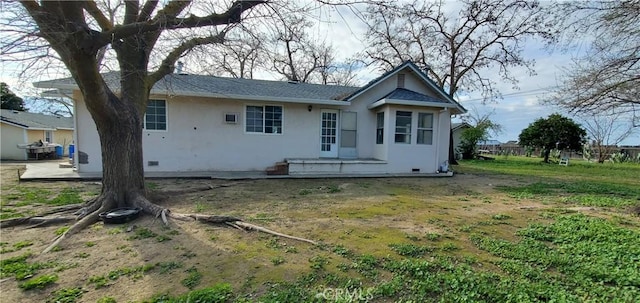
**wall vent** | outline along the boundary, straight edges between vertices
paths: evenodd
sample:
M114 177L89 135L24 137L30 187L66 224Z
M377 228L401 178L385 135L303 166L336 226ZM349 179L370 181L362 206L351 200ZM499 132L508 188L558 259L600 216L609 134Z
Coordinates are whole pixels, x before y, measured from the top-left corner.
M420 169L418 168L412 168L412 172L420 172Z
M397 88L405 88L405 74L401 74L403 73L397 75Z
M148 161L148 166L159 166L159 161Z

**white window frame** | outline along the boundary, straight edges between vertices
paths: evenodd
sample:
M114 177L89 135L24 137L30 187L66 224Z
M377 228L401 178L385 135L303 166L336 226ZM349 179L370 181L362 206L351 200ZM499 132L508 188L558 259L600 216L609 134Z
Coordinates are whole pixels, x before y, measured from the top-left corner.
M284 125L285 117L284 119L285 112L285 108L283 105L273 104L266 104L262 105L256 104L246 104L244 110L244 120L243 118L244 123L243 127L245 134L272 135L283 135L284 131ZM281 107L281 116L280 121L281 123L280 128L280 132L270 133L265 133L266 125L266 121L265 117L266 107ZM247 121L249 118L249 114L247 113L248 107L262 107L262 132L252 131L247 131Z
M376 113L376 144L380 145L385 143L384 142L384 130L385 124L384 126L385 120L385 113L386 112L382 111ZM382 121L379 120L380 117L382 117ZM379 122L382 122L382 125L379 125Z
M433 145L433 137L434 131L433 133L434 128L433 126L435 122L435 116L433 113L423 112L418 112L417 134L416 135L416 143L422 145ZM420 132L423 131L430 131L431 133L431 138L430 143L420 142ZM420 124L422 120L420 115L431 115L431 126L429 127L424 126L424 124L421 128Z
M53 143L54 137L54 132L51 130L44 130L44 141L49 143ZM46 137L48 137L47 134L49 134L49 138Z
M409 111L402 111L398 110L395 114L394 143L401 144L410 144L412 143L412 139L413 117L413 112ZM401 113L409 113L408 117L410 120L409 126L398 126L398 114ZM404 135L406 139L403 141L398 141L397 135ZM397 128L403 128L407 131L405 132L399 133Z
M161 99L151 98L153 99L149 99L149 101L164 101L165 115L164 113L165 119L165 128L164 130L160 129L147 129L147 113L145 108L145 113L143 117L143 130L150 132L168 132L169 126L169 121L168 117L169 113L168 106L168 101L165 99Z

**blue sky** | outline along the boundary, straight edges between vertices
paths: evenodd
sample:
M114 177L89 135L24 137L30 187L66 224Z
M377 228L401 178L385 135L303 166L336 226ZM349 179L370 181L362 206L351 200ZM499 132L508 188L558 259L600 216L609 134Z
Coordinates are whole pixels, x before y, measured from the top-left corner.
M480 114L492 113L491 119L503 126L504 131L490 138L504 142L517 139L519 133L536 119L558 112L579 121L579 118L566 113L556 107L541 104L540 100L549 89L557 85L562 67L571 61L572 53L550 52L546 50L536 41L531 41L526 45L525 58L536 60L535 70L537 74L531 77L526 70L513 69L511 72L519 79L519 89L514 89L510 83L500 84L500 79L495 79L504 98L494 103L482 104L478 94L462 95L456 97L469 111L476 111ZM364 48L365 25L353 14L349 8L327 8L319 9L314 17L320 21L311 33L317 40L330 42L338 51L338 59L345 59L351 57L356 53ZM20 67L14 64L3 62L0 68L0 81L7 82L12 90L21 96L33 95L35 90L27 84L19 82L15 75ZM360 83L365 83L378 75L381 71L373 70L362 70L359 74ZM640 133L637 133L621 143L629 145L640 145ZM274 79L277 76L267 73L258 73L257 78ZM449 5L453 8L457 3L449 1Z

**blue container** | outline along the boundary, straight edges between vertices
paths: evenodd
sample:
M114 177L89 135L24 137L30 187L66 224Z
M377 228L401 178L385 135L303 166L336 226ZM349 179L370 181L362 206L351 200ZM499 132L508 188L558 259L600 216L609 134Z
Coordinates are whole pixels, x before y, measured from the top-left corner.
M69 147L69 159L73 159L74 149L75 148L74 144L70 144Z
M56 146L55 149L56 154L56 158L61 158L63 154L63 147L61 146Z

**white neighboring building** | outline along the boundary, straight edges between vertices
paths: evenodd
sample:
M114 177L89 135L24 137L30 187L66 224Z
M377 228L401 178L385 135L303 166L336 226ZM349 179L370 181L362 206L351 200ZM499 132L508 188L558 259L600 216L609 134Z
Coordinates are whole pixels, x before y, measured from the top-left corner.
M197 75L169 74L153 87L145 116L143 138L145 172L230 171L264 171L275 165L288 167L288 174L366 174L435 173L448 158L451 116L467 112L464 108L444 92L412 62L406 62L362 87L352 87L273 81L227 78ZM68 78L34 83L35 87L73 91L75 98L76 148L81 154L75 158L78 172L100 172L102 168L99 141L95 125L73 80ZM118 73L103 75L114 91L118 91Z

